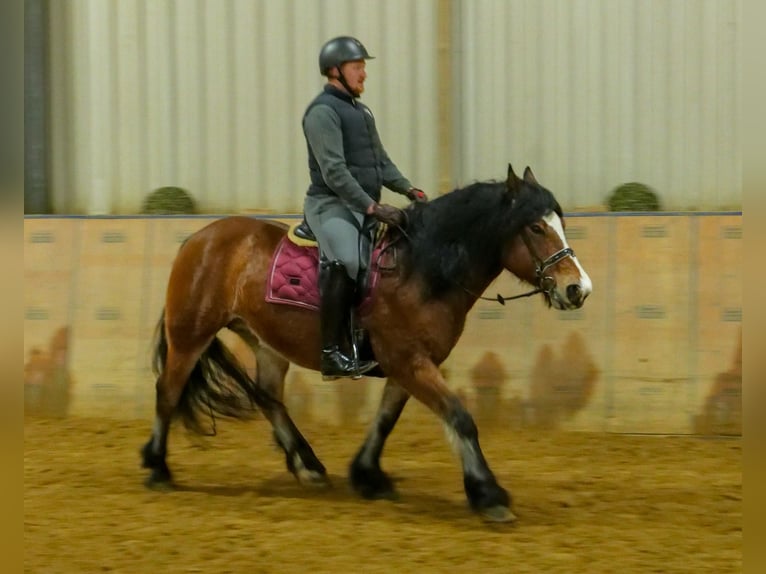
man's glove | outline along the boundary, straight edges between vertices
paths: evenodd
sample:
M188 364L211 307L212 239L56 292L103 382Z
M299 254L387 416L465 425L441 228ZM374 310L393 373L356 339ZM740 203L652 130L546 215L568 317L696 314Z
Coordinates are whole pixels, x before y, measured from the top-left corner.
M406 197L411 201L423 203L427 202L428 198L426 194L423 190L413 187L406 191Z
M400 209L393 206L373 203L367 212L381 222L391 226L401 226L404 222L405 218L404 213Z

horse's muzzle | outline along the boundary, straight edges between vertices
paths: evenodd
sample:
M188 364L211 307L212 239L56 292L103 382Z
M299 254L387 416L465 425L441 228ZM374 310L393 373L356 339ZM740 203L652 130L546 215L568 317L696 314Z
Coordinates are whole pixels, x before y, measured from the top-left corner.
M588 295L582 288L579 284L569 284L566 289L566 293L568 301L577 308L581 307Z

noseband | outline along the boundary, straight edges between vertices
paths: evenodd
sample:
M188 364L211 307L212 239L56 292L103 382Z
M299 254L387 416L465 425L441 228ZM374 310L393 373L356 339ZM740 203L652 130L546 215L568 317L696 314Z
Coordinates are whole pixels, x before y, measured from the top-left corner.
M464 286L460 285L468 294L478 299L492 301L496 301L502 305L505 305L505 301L528 297L540 293L545 293L550 299L556 286L556 281L554 277L545 274L546 270L554 266L562 260L568 257L574 257L574 251L569 247L562 248L544 260L539 257L532 246L526 229L522 230L522 238L527 248L535 263L535 270L537 283L537 287L530 292L508 297L501 296L499 292L495 298L485 297L475 294ZM403 237L409 238L404 228L399 227ZM388 245L385 249L392 247L393 243Z
M568 257L574 257L574 251L569 246L561 249L543 261L533 248L526 229L522 231L522 238L527 248L535 263L536 282L537 286L535 289L529 292L509 297L505 297L497 294L496 298L492 298L479 296L478 298L485 300L496 301L503 305L507 301L531 296L540 293L545 293L550 299L553 295L553 291L556 286L556 279L544 272L554 266L562 260ZM464 288L468 292L473 295L474 294Z
M522 236L523 240L535 262L536 273L538 292L544 292L550 297L556 285L555 278L545 274L545 271L555 265L560 261L568 257L574 257L574 251L568 247L563 248L552 255L543 261L540 258L532 247L527 231L524 230Z

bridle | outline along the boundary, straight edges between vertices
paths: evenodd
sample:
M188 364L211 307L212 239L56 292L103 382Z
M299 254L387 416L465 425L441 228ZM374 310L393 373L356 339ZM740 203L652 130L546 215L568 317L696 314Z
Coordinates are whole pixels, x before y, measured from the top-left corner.
M534 290L518 295L507 297L501 296L499 293L495 298L479 296L473 293L463 286L463 289L471 295L479 299L491 301L496 301L502 305L505 305L505 301L528 297L540 293L544 293L548 298L552 298L556 283L555 277L545 274L547 270L554 266L567 257L574 258L574 251L569 247L565 247L556 252L544 260L539 257L532 246L527 230L525 228L522 232L522 238L527 248L535 263L536 282L537 286Z
M535 270L537 287L533 290L522 294L507 297L497 294L495 298L482 296L471 291L463 285L458 285L466 292L477 299L497 302L504 306L506 301L529 297L539 293L544 293L549 299L553 297L553 291L556 286L556 279L544 272L554 266L567 257L574 258L574 251L569 247L564 247L544 260L539 257L532 246L527 229L525 227L522 231L522 238L535 263ZM405 230L407 218L407 214L404 210L405 220L405 225L397 227L401 233L400 238L405 237L409 242L411 240ZM399 237L383 249L378 258L382 257L383 252L393 247Z

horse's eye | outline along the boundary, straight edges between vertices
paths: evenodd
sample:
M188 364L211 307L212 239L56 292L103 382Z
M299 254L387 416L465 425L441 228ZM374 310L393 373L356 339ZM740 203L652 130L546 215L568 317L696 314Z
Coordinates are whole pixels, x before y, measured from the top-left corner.
M536 234L543 234L544 232L542 228L537 224L534 224L530 226L531 231Z

